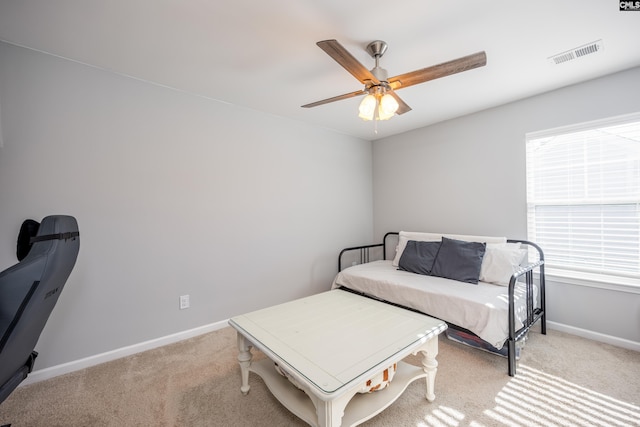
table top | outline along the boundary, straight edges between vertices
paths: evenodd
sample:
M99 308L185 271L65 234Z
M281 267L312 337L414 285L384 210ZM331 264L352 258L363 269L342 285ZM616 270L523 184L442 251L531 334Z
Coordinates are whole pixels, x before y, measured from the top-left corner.
M342 387L355 381L368 380L364 377L377 369L386 369L385 363L389 364L398 359L399 352L406 355L446 329L446 324L435 318L341 290L333 290L231 318L229 323L253 344L290 372L294 371L325 394L338 393Z

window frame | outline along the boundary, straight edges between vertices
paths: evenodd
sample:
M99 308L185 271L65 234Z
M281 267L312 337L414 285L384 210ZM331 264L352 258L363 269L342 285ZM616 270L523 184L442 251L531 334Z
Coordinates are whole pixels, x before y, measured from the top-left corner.
M640 278L612 274L592 273L559 268L545 265L547 280L571 284L640 294ZM640 112L627 114L569 125L538 131L525 133L525 148L531 140L582 132L605 127L609 127L634 122L640 122ZM529 178L529 170L526 174L527 196L526 221L528 238L531 239L530 228ZM529 162L527 149L525 149L526 155L526 170L529 166Z

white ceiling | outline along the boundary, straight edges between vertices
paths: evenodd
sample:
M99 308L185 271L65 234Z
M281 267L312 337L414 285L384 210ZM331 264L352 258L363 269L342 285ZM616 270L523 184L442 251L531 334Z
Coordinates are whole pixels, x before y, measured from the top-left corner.
M325 127L371 141L640 65L640 12L622 12L617 0L397 0L393 1L361 0L0 0L0 40L20 45L220 101ZM300 105L363 88L360 83L314 44L318 41L335 38L369 69L375 62L363 49L369 42L380 38L390 45L380 64L392 76L444 62L483 50L487 53L487 66L397 91L414 110L379 124L375 135L373 124L357 118L358 97L306 110ZM548 57L602 39L601 51L556 66Z

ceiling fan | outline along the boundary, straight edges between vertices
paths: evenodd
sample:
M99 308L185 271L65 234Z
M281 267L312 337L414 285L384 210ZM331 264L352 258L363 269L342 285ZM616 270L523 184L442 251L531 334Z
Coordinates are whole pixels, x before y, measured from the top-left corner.
M486 65L486 55L483 51L446 62L389 78L387 71L379 66L379 60L384 54L388 47L386 42L378 40L369 43L365 50L375 59L375 66L372 70L368 70L335 39L318 41L317 45L364 85L364 89L303 105L302 108L309 108L366 94L359 108L360 112L359 116L365 120L387 120L395 114L404 114L412 109L396 94L396 90L472 69Z

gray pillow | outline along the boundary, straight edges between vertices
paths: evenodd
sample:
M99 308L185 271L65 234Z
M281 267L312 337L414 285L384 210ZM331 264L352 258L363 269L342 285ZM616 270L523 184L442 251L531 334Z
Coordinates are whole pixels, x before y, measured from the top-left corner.
M462 241L443 237L437 256L434 262L431 275L473 284L477 284L479 279L482 262L486 248L486 243Z
M430 275L434 261L438 252L441 242L439 241L430 242L409 240L400 258L398 265L400 270L408 271L414 273L426 275Z

